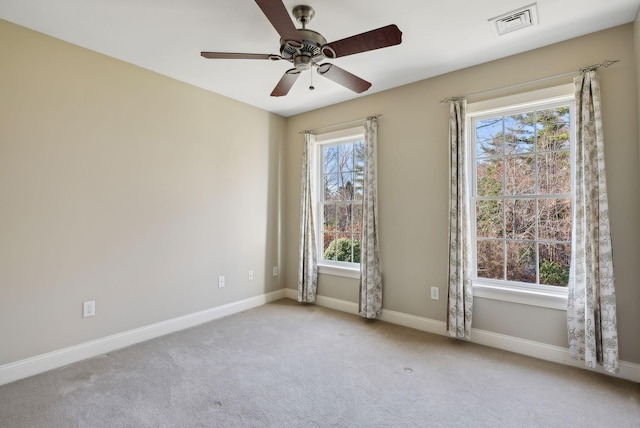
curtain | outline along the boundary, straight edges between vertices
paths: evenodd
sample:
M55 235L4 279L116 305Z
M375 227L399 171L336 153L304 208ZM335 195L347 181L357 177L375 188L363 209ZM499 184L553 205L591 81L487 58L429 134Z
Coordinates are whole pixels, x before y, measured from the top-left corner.
M447 332L450 336L470 339L472 312L473 299L471 276L471 262L470 229L468 198L467 163L467 149L465 139L466 99L452 99L450 105L449 138L450 151L449 160L450 164L449 207L449 259L448 282L448 307Z
M312 197L313 191L314 150L315 136L309 132L305 132L305 141L303 153L301 184L300 234L299 253L298 286L298 302L315 302L317 286L317 252L313 210L313 201Z
M359 311L360 315L367 318L376 318L380 316L382 311L382 281L379 254L377 191L377 117L369 117L365 123L365 148L366 156L363 203L363 224L361 248L360 277L360 288Z
M569 351L572 359L584 360L587 367L595 367L598 362L609 372L618 372L618 347L613 262L608 211L603 143L603 132L601 118L600 91L595 70L587 70L574 78L576 113L575 199L573 217L571 270L568 288L568 303L567 312Z

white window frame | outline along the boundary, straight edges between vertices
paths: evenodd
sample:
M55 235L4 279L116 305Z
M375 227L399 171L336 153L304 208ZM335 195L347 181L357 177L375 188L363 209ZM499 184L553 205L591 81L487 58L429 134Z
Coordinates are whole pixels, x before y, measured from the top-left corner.
M467 132L466 139L468 146L469 159L468 166L468 189L470 189L469 204L471 221L470 238L475 241L475 205L472 198L475 180L475 135L472 125L474 119L494 115L508 114L519 110L538 109L561 105L569 103L571 112L570 135L571 171L571 200L574 207L575 193L574 157L575 153L575 113L574 90L572 84L568 84L535 91L473 103L467 104L466 128ZM511 282L504 280L496 280L481 278L477 278L475 270L477 266L475 243L472 244L473 290L474 297L478 297L555 309L566 310L567 306L567 287L561 287L520 283L516 286Z
M326 274L356 279L360 279L360 263L341 262L322 259L323 251L323 237L322 233L323 215L322 206L320 200L323 194L323 184L321 179L323 170L322 147L328 145L332 145L346 143L358 140L364 140L364 125L352 128L331 132L316 135L315 142L316 158L317 162L314 179L316 183L314 207L316 208L315 224L317 241L318 261L318 272L322 274Z

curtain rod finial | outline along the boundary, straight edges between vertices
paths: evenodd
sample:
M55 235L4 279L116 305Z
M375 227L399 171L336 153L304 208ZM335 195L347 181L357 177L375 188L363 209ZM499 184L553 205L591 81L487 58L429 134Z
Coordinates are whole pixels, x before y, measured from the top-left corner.
M451 96L453 97L448 97L441 100L440 102L443 103L447 103L453 101L459 101L465 99L465 96Z
M606 68L612 65L621 61L620 59L615 59L617 60L606 60L601 63L590 65L586 67L581 68L579 71L583 73L589 71L597 70L598 68L602 67Z

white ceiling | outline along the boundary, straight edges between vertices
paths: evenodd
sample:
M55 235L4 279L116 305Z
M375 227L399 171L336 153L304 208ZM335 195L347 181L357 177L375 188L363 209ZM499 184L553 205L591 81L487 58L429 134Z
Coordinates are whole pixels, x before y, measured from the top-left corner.
M309 4L317 12L308 28L318 31L330 42L395 23L403 33L402 45L330 60L337 65L373 83L373 87L362 94L357 94L313 72L314 92L308 89L312 72L304 72L286 97L273 98L269 94L282 75L292 65L285 61L237 60L209 60L199 56L200 51L212 51L278 54L279 36L255 2L249 0L0 0L0 18L101 53L284 116L300 113L402 85L633 21L640 5L640 0L537 0L539 24L498 37L488 20L532 3L534 0L403 0L387 1L355 0L283 0L288 11L298 4Z

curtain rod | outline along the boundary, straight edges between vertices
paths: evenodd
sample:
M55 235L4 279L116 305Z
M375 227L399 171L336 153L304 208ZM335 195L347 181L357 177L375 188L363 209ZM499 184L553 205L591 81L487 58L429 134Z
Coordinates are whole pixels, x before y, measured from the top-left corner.
M600 67L606 68L613 64L622 61L619 59L614 60L606 60L601 63L590 65L579 69L566 72L529 81L506 86L473 93L462 96L449 97L442 100L440 102L444 103L465 98L468 97L512 88L540 82L565 76L581 72L595 70Z
M298 134L302 134L306 132L314 133L320 130L323 130L342 126L350 124L364 121L368 118L371 117L375 117L377 118L382 116L382 114L373 114L375 115L371 115L366 118L362 118L344 122L317 128L310 130L299 131Z

